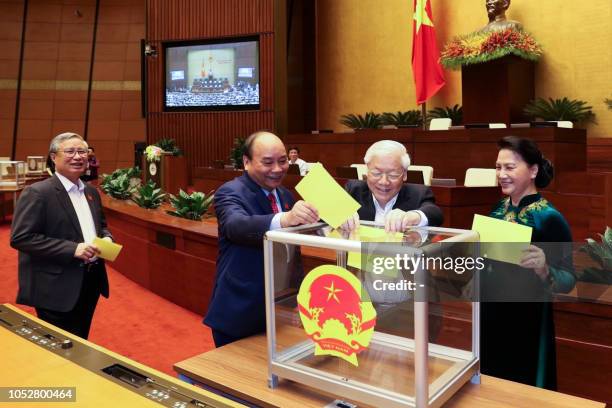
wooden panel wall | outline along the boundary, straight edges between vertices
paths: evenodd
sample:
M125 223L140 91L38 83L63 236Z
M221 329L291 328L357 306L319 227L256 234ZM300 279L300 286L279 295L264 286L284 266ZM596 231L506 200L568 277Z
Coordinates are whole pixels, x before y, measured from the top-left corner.
M97 156L101 163L101 172L109 172L119 167L131 166L133 162L133 142L145 140L145 122L141 115L140 96L140 41L145 35L145 0L60 0L28 1L25 34L21 39L21 32L24 13L24 1L0 0L0 45L3 50L0 60L0 156L10 156L13 145L13 124L17 121L15 160L25 160L27 155L47 155L50 140L59 133L73 131L87 137L89 144L95 147ZM23 44L22 79L19 85L17 75L20 59L20 48ZM99 12L96 21L96 6L99 2ZM95 46L92 74L92 50ZM14 108L19 98L19 112ZM21 90L17 96L18 84Z
M147 88L148 92L147 141L152 143L162 138L175 138L187 157L189 168L211 165L213 160L227 160L235 138L245 136L259 129L273 129L275 124L275 38L274 25L275 0L149 0L147 41L158 49L159 57L147 58ZM260 35L259 53L260 57L260 111L208 112L163 112L163 86L164 70L162 52L162 42L174 40L190 40L251 35Z

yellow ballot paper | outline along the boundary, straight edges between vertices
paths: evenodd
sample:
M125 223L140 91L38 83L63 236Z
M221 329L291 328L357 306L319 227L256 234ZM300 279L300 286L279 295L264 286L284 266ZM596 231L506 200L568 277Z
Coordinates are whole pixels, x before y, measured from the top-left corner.
M114 261L122 249L122 245L120 245L97 237L91 242L100 249L101 253L98 257L110 261Z
M320 163L315 163L310 169L309 173L295 186L296 190L304 200L314 205L317 209L321 218L333 228L337 228L356 212L360 208L360 204L355 201L331 176Z
M400 232L390 233L385 232L384 228L377 228L368 226L360 225L356 233L355 239L358 239L363 242L402 242L404 233ZM362 264L361 253L349 252L348 254L347 265L358 269L362 269ZM388 274L392 277L397 276L397 271L389 271ZM371 267L366 267L366 270L371 269ZM371 262L371 259L367 261Z
M481 256L487 258L518 265L523 255L523 251L529 247L531 240L532 232L532 228L527 226L477 214L475 214L473 221L472 229L480 234L481 248ZM504 245L501 243L512 243L512 245Z

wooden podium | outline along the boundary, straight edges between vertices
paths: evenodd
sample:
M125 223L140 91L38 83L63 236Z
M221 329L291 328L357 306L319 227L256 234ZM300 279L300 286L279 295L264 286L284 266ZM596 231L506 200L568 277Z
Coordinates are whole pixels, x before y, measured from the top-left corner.
M143 155L142 162L143 169L144 183L153 180L165 192L177 195L180 189L187 190L188 184L188 178L187 161L184 156L175 156L168 154L162 154L160 161L156 161L150 162L146 160L146 156Z
M515 123L528 122L529 118L523 115L522 111L528 102L534 99L535 91L534 62L514 56L508 56L484 63L470 65L462 67L462 90L463 120L464 124L477 123Z

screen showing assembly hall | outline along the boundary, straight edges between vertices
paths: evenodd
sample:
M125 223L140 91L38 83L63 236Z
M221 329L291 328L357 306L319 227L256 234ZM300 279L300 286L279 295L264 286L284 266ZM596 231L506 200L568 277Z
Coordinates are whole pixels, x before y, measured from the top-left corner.
M230 39L184 43L165 44L165 110L225 110L258 109L260 97L259 90L259 61L258 38Z

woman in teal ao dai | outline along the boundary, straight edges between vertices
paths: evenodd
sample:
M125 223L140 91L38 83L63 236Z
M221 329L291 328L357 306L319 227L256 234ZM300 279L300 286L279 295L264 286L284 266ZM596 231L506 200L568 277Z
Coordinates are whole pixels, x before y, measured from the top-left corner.
M532 243L524 253L519 265L494 261L489 261L486 268L481 273L481 373L526 384L554 390L556 386L556 368L555 335L552 304L553 294L569 292L575 284L571 253L572 239L570 229L562 214L549 202L538 193L538 188L544 188L551 182L554 173L552 165L542 154L532 140L509 136L500 140L496 166L498 179L503 193L507 196L498 203L490 215L496 218L532 227Z

